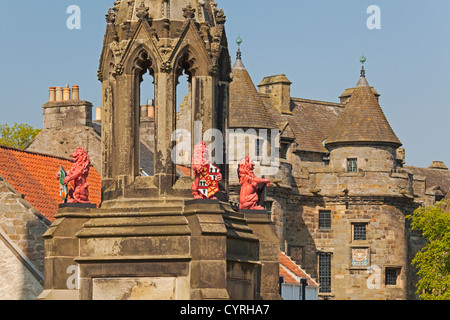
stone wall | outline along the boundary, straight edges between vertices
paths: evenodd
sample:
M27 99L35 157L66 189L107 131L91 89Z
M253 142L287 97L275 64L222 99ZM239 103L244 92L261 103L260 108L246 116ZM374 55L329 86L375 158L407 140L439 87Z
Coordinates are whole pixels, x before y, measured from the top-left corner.
M396 150L394 147L386 146L356 146L348 145L350 146L340 147L330 151L330 162L329 166L337 172L342 171L347 171L347 160L352 158L357 159L358 170L369 171L384 171L391 172L394 167L396 156Z
M2 271L0 275L0 300L21 300L36 299L43 288L41 275L44 271L44 240L42 236L47 229L49 222L42 216L19 194L0 176L0 257L0 268Z
M22 195L17 194L13 188L0 176L0 226L3 231L16 246L21 250L40 272L43 272L44 266L44 240L42 236L48 227L49 222L42 216L24 199Z
M35 300L42 291L43 287L36 278L24 265L16 255L5 243L0 235L0 268L2 271L0 275L0 281L2 284L0 287L0 300Z

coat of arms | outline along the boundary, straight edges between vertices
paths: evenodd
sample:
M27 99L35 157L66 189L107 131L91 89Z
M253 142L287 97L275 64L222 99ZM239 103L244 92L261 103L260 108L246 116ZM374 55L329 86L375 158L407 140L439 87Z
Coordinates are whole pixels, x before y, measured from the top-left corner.
M220 173L220 169L212 164L209 159L209 152L207 147L205 143L201 142L195 146L194 152L193 167L193 171L195 178L191 188L193 195L195 199L215 199L215 195L219 192L219 183L222 179L222 174Z
M67 185L64 184L64 181L67 175L67 174L63 167L61 167L59 173L59 184L60 198L62 199L63 203L65 203L67 202L68 194L68 189Z
M219 190L219 181L220 169L210 163L203 168L203 170L200 175L198 190L205 198L209 199L213 197Z

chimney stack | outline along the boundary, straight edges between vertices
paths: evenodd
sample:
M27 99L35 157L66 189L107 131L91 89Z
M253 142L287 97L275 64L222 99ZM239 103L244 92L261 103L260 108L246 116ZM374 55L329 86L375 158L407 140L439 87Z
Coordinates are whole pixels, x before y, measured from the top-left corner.
M291 107L291 95L290 88L292 83L288 79L285 74L280 74L280 75L265 77L262 82L258 85L260 94L261 93L269 94L271 98L279 110L283 114L292 114L290 107Z
M49 88L49 101L42 106L44 110L43 121L43 129L49 129L66 127L87 126L91 126L93 121L92 116L93 116L92 103L80 100L79 91L79 86L73 85L75 86L64 85L66 86L52 87ZM101 117L101 110L97 110L97 117Z

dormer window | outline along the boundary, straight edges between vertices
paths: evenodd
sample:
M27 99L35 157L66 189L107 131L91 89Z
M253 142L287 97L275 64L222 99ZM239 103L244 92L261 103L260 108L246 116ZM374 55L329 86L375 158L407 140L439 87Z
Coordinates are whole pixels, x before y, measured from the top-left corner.
M357 159L355 158L351 158L347 159L347 172L357 172L358 168L357 167Z

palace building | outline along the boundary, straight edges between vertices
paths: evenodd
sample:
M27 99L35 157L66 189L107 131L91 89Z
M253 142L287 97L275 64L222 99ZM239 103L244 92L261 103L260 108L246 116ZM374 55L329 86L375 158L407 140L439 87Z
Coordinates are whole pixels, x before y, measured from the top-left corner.
M95 120L92 103L79 99L79 87L51 87L49 101L43 105L43 129L22 155L16 150L0 149L1 156L39 159L41 165L46 161L57 169L78 146L88 150L94 168L95 208L58 208L52 200L54 214L46 217L47 207L23 208L24 215L45 239L45 259L42 238L30 238L32 258L21 257L29 266L27 275L43 288L40 299L276 299L296 295L280 292L280 288L298 288L303 283L311 284L305 294L323 299L352 300L416 299L417 275L410 262L424 243L422 236L411 230L406 217L419 207L430 205L448 196L450 188L450 172L442 161L434 161L428 169L408 166L402 144L382 110L377 90L370 85L370 71L362 67L360 75L355 74L355 87L344 89L337 103L291 97L291 82L285 74L269 75L256 84L247 70L240 48L232 67L225 28L226 16L214 1L206 0L117 0L106 16L106 29L98 76L102 84L102 106L97 107ZM192 134L180 138L193 151L198 137L194 134L198 122L202 136L211 129L223 133L223 143L205 141L223 151L216 165L223 175L217 199L210 202L193 200L191 189L194 174L190 164L192 153L179 153L172 134L179 129ZM240 211L238 207L240 187L237 166L244 155L255 161L255 175L272 181L266 191L265 212L259 214ZM15 178L0 170L0 206L3 210L0 229L14 225L7 212L15 202L24 206L20 186L12 187ZM63 275L73 265L80 269L80 287L68 290ZM177 96L177 87L184 77L189 91L185 96ZM19 241L9 247L25 253L25 244ZM143 80L147 77L152 79L150 86ZM148 100L140 100L148 92Z

